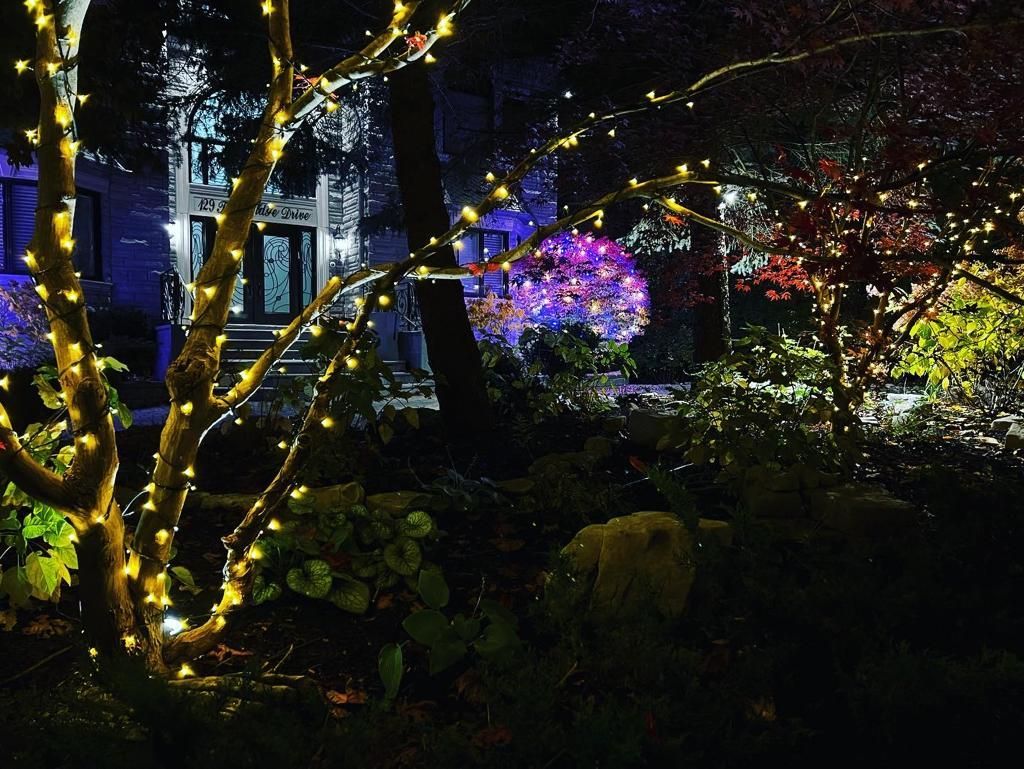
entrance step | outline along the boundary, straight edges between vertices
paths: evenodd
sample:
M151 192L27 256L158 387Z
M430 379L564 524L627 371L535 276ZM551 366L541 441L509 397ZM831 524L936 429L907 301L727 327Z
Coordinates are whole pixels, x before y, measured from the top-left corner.
M256 360L276 339L275 333L281 326L265 324L230 324L224 329L227 338L222 351L222 372L221 383L216 390L221 393L228 389L233 379L231 375L249 368ZM307 329L302 333L268 375L264 384L254 398L259 401L272 399L276 389L301 376L307 376L315 373L312 365L301 357L300 351L312 336ZM397 381L403 385L414 383L414 378L408 371L404 361L388 360L384 363L394 372Z

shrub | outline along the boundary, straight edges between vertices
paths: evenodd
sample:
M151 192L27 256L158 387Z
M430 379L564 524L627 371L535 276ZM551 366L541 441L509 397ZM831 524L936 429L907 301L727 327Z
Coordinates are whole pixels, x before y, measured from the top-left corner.
M677 392L681 404L668 434L662 439L661 447L682 450L686 459L698 465L718 465L725 480L741 477L747 469L758 466L780 469L799 464L831 468L839 462L838 446L822 426L832 415L829 362L823 353L801 346L789 339L772 335L761 327L751 327L747 336L737 341L735 351L719 361L704 367L690 392Z
M39 307L39 298L34 291L31 282L11 280L5 284L0 284L0 370L32 369L53 359L52 349L46 335L49 330L45 314Z
M1017 306L963 282L951 288L939 307L910 328L910 345L904 349L892 371L892 377L912 376L924 378L927 390L931 395L948 397L994 412L1019 409L1024 405L1024 317Z
M480 346L489 395L504 414L529 413L535 422L569 411L598 412L611 408L611 402L601 390L610 383L609 372L617 370L627 376L633 373L633 362L626 345L610 341L601 341L594 332L584 326L573 325L560 329L544 327L528 328L524 331L517 346L512 346L502 337L492 336L481 339Z
M567 233L547 239L534 254L516 265L512 277L511 299L531 323L557 329L572 325L584 325L600 336L622 343L628 343L648 322L649 302L646 281L637 271L632 256L616 243L608 239L596 239L591 235L576 235Z

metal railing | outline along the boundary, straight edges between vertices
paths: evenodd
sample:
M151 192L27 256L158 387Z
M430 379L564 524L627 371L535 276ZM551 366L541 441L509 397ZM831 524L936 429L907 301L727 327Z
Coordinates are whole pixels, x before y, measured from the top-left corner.
M173 268L160 273L161 320L166 323L181 324L184 318L185 300L185 285L176 269Z
M400 318L400 330L407 331L422 331L422 319L418 299L416 295L415 286L412 282L407 280L400 283L395 287L395 310Z

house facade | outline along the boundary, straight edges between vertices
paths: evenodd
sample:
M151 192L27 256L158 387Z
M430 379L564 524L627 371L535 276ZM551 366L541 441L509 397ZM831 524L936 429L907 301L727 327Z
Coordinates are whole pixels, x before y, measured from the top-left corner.
M85 156L79 164L79 200L75 224L76 256L90 306L94 309L138 309L157 326L158 351L155 373L158 378L183 338L191 308L187 285L193 282L211 250L219 214L228 198L232 183L218 160L215 105L203 127L185 134L182 145L168 152L166 167L135 173ZM285 325L334 276L344 277L364 267L401 260L409 254L404 231L369 224L400 206L388 127L377 123L365 103L387 99L387 86L366 83L332 118L342 152L363 156L361 168L317 177L306 195L286 194L271 187L256 212L232 308L231 329L250 340L265 332L268 344L274 328ZM438 150L444 167L447 199L453 223L463 206L478 199L486 169L472 168L472 182L452 161L490 140L506 116L505 105L527 93L529 85L497 72L482 93L444 92L436 116ZM550 186L543 170L534 174L506 208L487 215L456 246L462 263L485 261L520 242L555 215L555 206L544 197ZM22 256L32 233L36 168L12 166L0 153L0 271L11 281L28 278ZM394 311L376 319L384 358L426 368L411 286L399 286ZM499 269L463 282L468 297L503 291L506 277ZM355 297L346 298L331 309L334 315L351 316ZM237 353L235 362L245 365L245 356Z

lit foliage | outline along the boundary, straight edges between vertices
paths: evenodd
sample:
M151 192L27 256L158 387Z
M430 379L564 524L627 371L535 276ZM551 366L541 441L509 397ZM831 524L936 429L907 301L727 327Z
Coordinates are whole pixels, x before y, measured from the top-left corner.
M516 306L524 310L529 322L557 329L570 324L580 324L589 328L601 337L627 343L648 324L649 302L646 280L638 273L633 257L619 245L606 238L567 233L547 239L532 256L517 263L512 276L511 297Z
M924 378L929 392L934 395L948 395L996 412L1019 408L1024 402L1024 318L1019 307L963 281L959 281L951 286L938 304L909 330L910 344L902 351L892 372L893 377L911 376ZM988 276L1001 286L1019 292L1022 281L1019 275L1015 281L1005 277Z
M39 299L30 283L12 281L6 285L0 285L0 370L8 371L26 368L33 368L52 359L53 355L51 346L47 338L48 328L46 317L42 310L38 309Z

